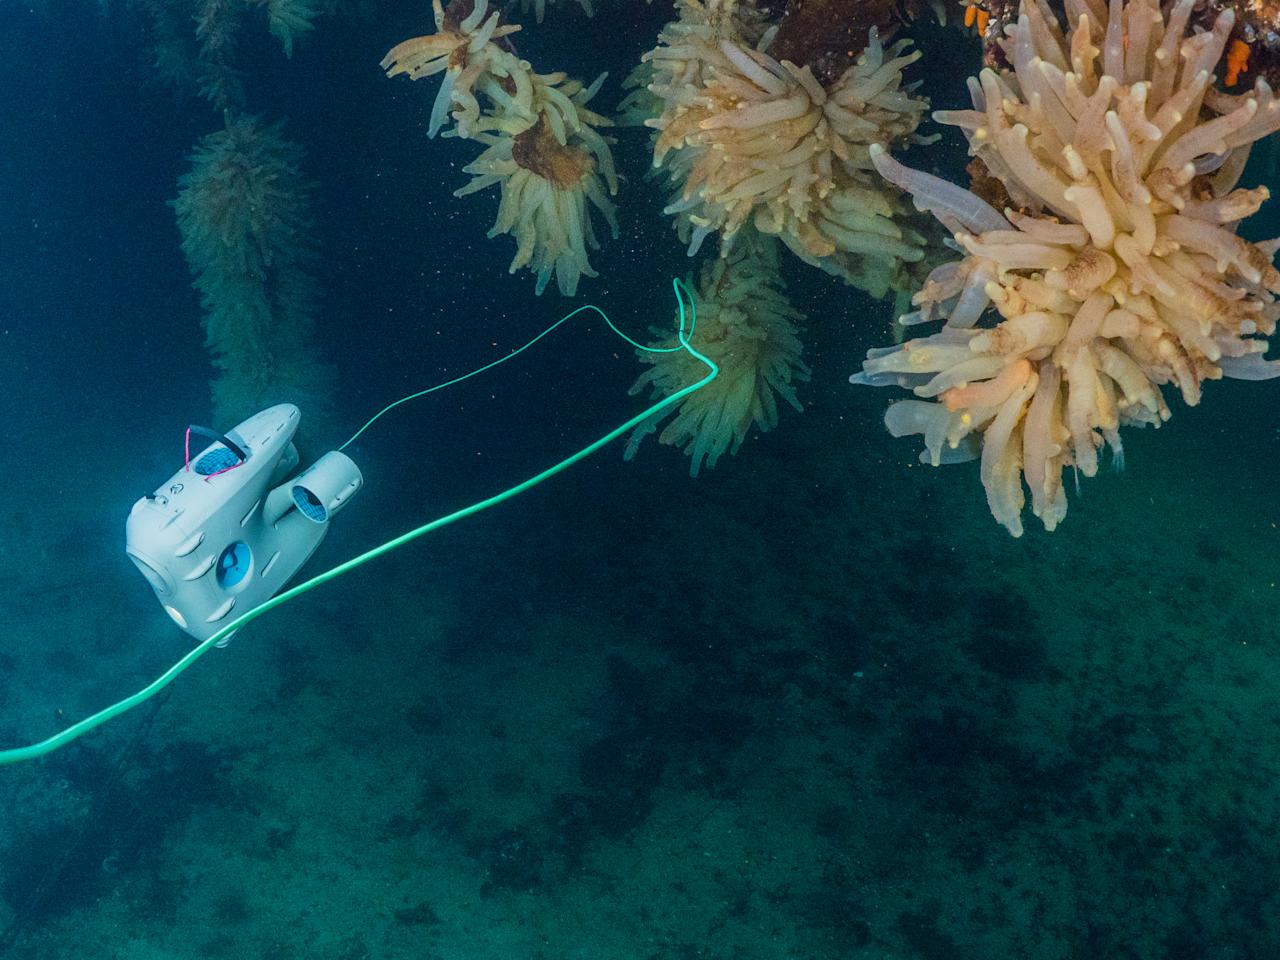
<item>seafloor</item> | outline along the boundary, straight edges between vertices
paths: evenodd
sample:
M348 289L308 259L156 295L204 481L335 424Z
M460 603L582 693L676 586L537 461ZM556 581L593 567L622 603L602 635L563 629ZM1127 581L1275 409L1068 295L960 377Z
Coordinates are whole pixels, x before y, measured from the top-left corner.
M54 756L0 773L2 954L11 960L185 958L438 958L442 960L760 958L1239 958L1277 955L1278 670L1274 419L1259 398L1225 430L1197 412L1131 438L1128 472L1085 484L1062 531L1011 540L987 517L971 470L904 469L902 449L874 429L874 404L849 404L839 383L819 383L813 409L696 482L669 476L680 463L624 465L607 454L508 507L416 545L268 617L191 670L163 699ZM182 647L126 564L84 565L119 540L113 483L77 453L94 440L70 430L45 452L40 474L12 473L1 523L4 741L30 738L138 686ZM106 491L49 503L45 478ZM344 556L357 544L353 533L330 541L320 563ZM425 513L417 503L403 507L404 526ZM392 509L371 489L364 510ZM115 456L144 456L126 439Z

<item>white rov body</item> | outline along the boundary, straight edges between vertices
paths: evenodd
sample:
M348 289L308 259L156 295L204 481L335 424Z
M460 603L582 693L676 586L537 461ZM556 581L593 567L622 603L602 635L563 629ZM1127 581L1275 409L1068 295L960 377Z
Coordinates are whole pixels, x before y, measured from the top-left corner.
M154 492L134 503L126 524L126 552L147 578L167 613L184 630L201 642L239 616L275 595L310 557L328 532L330 519L362 487L362 476L355 463L339 451L328 452L309 468L288 481L300 458L292 442L301 414L293 404L279 404L254 415L200 451Z

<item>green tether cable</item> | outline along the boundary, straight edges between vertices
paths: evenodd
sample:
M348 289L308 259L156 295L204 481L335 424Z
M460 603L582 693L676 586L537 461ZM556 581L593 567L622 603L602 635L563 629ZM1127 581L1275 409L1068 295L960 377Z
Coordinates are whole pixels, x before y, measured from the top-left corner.
M720 373L716 363L691 346L690 339L696 324L696 306L691 290L677 278L672 280L679 313L678 347L650 348L625 335L600 308L590 305L577 308L515 351L474 371L398 400L375 415L339 449L347 447L381 416L400 404L475 376L517 356L570 319L587 310L595 311L619 337L641 350L658 353L684 350L705 365L708 372L702 379L660 400L577 452L511 488L418 527L350 559L275 596L232 621L192 649L159 677L137 692L35 744L0 751L0 766L48 754L113 718L137 706L156 694L223 638L279 606L417 538L517 496L584 459L650 417L710 383ZM687 325L683 293L690 300Z

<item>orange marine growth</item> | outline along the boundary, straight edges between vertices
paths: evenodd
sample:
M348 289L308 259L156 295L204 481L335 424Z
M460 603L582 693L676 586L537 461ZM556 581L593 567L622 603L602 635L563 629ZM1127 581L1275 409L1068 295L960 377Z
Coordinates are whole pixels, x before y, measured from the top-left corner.
M1244 40L1236 38L1230 45L1226 58L1226 64L1227 68L1225 82L1228 87L1233 86L1238 82L1240 76L1247 68L1250 52L1250 47Z
M990 19L990 14L986 11L974 5L970 5L966 7L964 18L964 26L969 27L976 25L978 34L985 35Z

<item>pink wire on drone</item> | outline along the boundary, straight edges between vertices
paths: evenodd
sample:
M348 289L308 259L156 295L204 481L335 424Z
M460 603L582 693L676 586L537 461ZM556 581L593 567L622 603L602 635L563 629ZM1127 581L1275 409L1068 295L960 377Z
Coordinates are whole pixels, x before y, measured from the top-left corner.
M184 462L186 472L190 472L190 441L191 429L189 426L185 432L184 445ZM205 483L211 479L243 465L244 460L238 460L236 463L232 464L204 477Z

